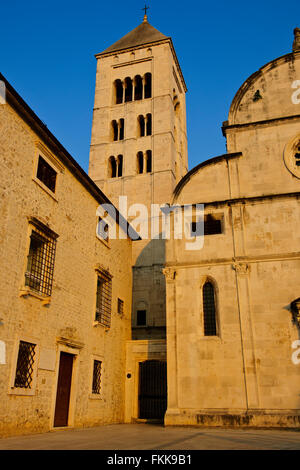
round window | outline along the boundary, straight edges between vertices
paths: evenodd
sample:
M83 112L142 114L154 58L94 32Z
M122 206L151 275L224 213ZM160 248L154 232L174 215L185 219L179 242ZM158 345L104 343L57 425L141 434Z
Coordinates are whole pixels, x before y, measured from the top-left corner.
M300 139L299 134L297 137L293 139L290 143L288 143L284 151L284 161L287 168L292 174L298 178L300 178Z

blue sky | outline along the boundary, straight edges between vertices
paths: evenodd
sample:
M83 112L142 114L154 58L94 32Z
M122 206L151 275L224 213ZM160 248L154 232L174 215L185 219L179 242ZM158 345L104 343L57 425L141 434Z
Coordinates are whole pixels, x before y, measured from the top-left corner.
M140 0L104 2L100 0L88 0L84 2L75 0L46 0L42 2L35 0L12 0L1 4L1 27L0 70L18 92L84 169L88 171L88 164L96 65L94 54L102 51L138 25L143 19L142 8L145 2ZM148 18L150 23L164 34L172 37L187 85L187 109L189 169L204 160L226 152L225 141L221 131L222 122L227 119L230 104L236 92L246 78L267 62L292 50L293 32L294 27L300 27L300 1L264 0L248 2L227 0L201 1L149 0Z

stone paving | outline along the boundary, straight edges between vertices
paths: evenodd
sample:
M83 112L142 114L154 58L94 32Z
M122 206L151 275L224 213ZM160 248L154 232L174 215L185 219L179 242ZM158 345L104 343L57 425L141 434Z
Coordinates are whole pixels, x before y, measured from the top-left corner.
M59 430L41 434L4 438L0 439L0 450L300 450L300 430L267 430L245 429L224 429L177 427L164 427L159 425L141 424L116 424L91 428Z

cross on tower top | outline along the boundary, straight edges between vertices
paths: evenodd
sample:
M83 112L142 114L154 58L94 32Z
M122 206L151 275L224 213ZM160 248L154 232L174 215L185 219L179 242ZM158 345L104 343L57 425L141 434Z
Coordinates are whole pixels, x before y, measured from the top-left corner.
M144 10L145 14L144 15L144 22L147 21L147 11L150 7L145 4L145 7L141 9Z

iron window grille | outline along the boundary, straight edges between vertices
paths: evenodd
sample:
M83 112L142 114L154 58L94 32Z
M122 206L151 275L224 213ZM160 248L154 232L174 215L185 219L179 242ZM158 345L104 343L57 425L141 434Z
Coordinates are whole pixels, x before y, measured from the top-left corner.
M34 291L44 296L50 296L52 291L53 276L56 246L56 236L52 236L49 231L47 234L36 226L32 231L30 238L30 244L26 270L25 275L25 285Z
M203 287L203 302L204 324L204 336L217 336L216 319L215 296L214 287L212 282L206 282Z
M118 298L118 314L123 315L124 311L124 301Z
M57 173L46 161L43 157L39 156L38 166L37 171L37 178L54 193L55 192L56 182Z
M96 306L96 315L95 320L105 326L109 328L111 323L111 309L112 287L112 278L108 272L99 272L97 278L97 283Z
M93 374L92 393L97 394L99 395L101 390L101 378L102 362L94 359Z
M23 341L20 341L19 348L17 363L14 385L14 387L19 388L23 388L30 389L32 384L34 368L35 351L36 345L34 344Z

